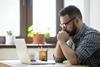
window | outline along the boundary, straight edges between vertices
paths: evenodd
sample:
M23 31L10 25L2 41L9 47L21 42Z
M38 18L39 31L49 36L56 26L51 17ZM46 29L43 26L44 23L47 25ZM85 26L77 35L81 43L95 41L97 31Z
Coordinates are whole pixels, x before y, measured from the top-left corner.
M35 30L34 31L41 33L43 33L50 32L51 36L49 39L46 40L50 43L55 43L56 41L56 35L60 28L59 25L60 21L59 20L58 12L62 7L63 9L63 0L4 0L0 1L0 8L1 6L0 13L1 14L0 17L1 18L3 19L0 19L0 30L3 32L0 32L0 39L1 37L1 36L5 36L5 32L8 30L11 30L14 34L14 35L18 37L25 38L27 43L30 43L30 39L27 36L28 33L27 32L28 27L33 24ZM3 41L4 44L4 39L3 39L1 40L0 41L1 42ZM42 27L39 26L42 25ZM42 31L39 30L43 29L42 30ZM41 5L44 4L46 5ZM39 6L40 5L42 6ZM37 11L39 12L36 12Z
M56 35L56 0L33 0L33 31L35 32L42 33L46 34L44 33L49 32L51 37L55 37Z
M59 25L60 21L59 20L58 12L62 7L63 9L63 0L27 0L32 2L28 2L33 4L32 7L32 11L31 8L28 12L31 10L32 12L31 11L32 15L32 17L30 13L29 12L28 15L31 19L27 21L30 21L28 22L28 26L33 24L33 30L34 32L43 33L50 32L50 36L52 36L48 39L46 39L46 42L52 43L56 43L56 35L57 33L60 29ZM29 15L30 14L30 17Z
M26 5L25 7L26 3L26 0L1 0L0 3L0 8L1 6L0 13L0 19L1 17L0 22L0 32L1 30L0 35L0 43L2 44L3 43L4 44L5 43L5 39L6 31L12 30L10 31L12 31L14 36L20 37L24 37L25 39L26 35Z
M11 30L15 36L19 36L20 34L20 0L1 0L0 3L0 29L1 33L0 31L0 36L5 36L6 35L6 31L7 31Z

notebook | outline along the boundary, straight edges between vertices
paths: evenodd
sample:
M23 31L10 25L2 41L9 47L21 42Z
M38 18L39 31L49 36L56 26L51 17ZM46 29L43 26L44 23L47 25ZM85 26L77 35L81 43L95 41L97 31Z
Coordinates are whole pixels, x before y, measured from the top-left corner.
M32 64L37 65L41 64L39 65L46 64L55 64L55 61L47 60L49 61L39 61L41 60L31 61L31 60L30 56L28 54L27 47L24 39L22 38L18 39L16 39L14 40L15 44L18 57L21 62L21 63L28 64ZM33 49L34 49L34 48L33 47Z

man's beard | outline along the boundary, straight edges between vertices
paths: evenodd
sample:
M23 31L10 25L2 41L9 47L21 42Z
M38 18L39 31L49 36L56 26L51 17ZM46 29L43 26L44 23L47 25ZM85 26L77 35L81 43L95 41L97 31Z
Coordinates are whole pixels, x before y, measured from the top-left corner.
M66 31L69 35L70 36L74 36L78 31L78 29L74 22L73 23L72 31L70 32Z

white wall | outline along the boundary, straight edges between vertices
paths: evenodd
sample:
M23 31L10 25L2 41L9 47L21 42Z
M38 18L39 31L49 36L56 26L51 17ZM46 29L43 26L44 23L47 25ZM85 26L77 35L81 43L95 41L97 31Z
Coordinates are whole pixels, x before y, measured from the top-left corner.
M91 6L90 9L90 26L100 31L100 0L91 0L90 5Z
M90 0L84 0L84 13L83 17L84 15L84 20L86 21L84 21L89 27L90 23Z

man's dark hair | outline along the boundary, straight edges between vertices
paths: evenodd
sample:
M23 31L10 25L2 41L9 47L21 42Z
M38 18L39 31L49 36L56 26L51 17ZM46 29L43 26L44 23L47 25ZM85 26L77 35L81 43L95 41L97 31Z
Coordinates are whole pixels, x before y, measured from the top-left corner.
M59 15L62 16L68 15L70 18L76 17L80 17L78 18L82 19L82 15L80 11L76 6L70 5L64 8L59 11Z

